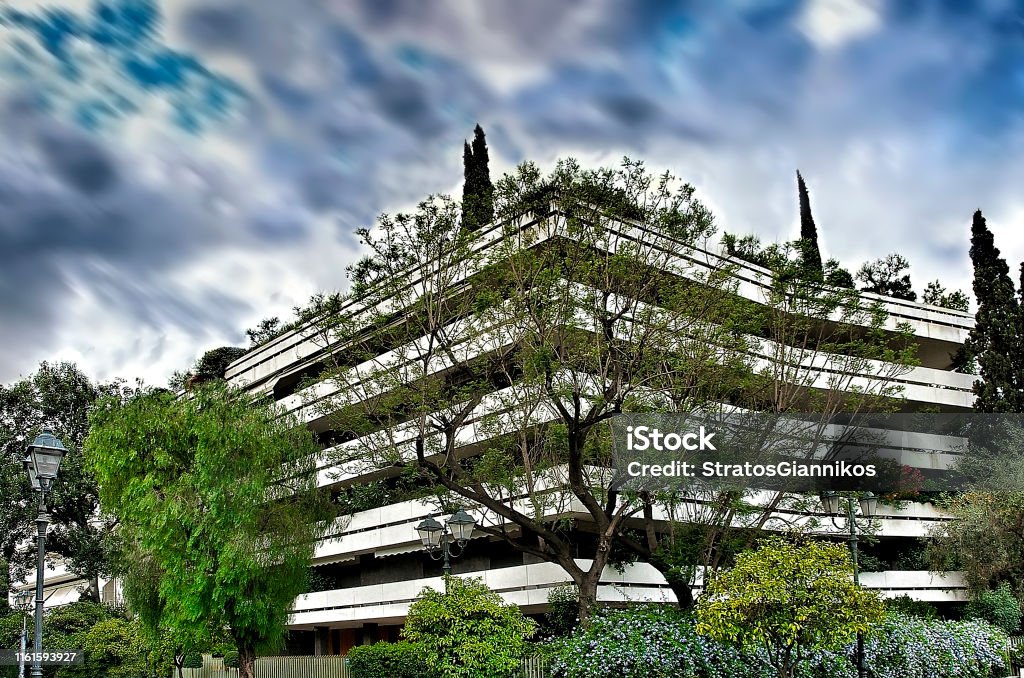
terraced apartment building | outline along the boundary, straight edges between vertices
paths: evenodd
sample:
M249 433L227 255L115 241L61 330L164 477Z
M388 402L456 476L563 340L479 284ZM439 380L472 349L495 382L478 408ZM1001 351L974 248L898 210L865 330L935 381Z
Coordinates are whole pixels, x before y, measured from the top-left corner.
M358 352L311 320L252 350L227 369L229 383L272 400L319 434L325 450L317 482L343 498L355 488L384 486L402 471L386 457L355 453L376 446L393 450L397 462L412 449L416 426L396 419L379 430L339 436L334 410L358 406L359 397L381 397L381 380L351 390L336 380L316 381L344 362L345 379L370 381L383 364L395 375L418 379L457 372L460 366L503 353L518 332L494 322L462 333L450 351L414 374L394 367L420 350L426 338L409 331L391 333L371 351L361 338ZM856 303L882 313L858 315L841 303L813 321L816 332L840 331L846 336L873 333L884 345L911 342L916 364L890 365L876 359L829 354L841 341L788 347L786 331L743 344L752 369L782 390L792 386L804 405L844 393L890 393L901 411L967 412L972 408L974 375L953 372L952 361L974 324L969 313L858 292ZM430 497L389 502L385 496L378 506L339 516L317 548L314 564L318 589L297 598L291 622L295 652L342 653L355 644L395 638L410 605L424 586L442 587L441 564L427 556L415 527L428 517L443 520L451 514ZM474 275L518 251L576 245L573 222L555 203L549 208L479 230L465 247L477 262L411 266L407 279L394 286L386 313L351 302L334 311L355 328L363 319L379 333L383 317L401 325L402 314L442 283L460 291L473 287ZM772 271L726 254L713 244L665 244L672 239L640 222L618 217L603 219L600 234L583 244L600 259L630 247L643 251L654 268L643 276L701 284L725 273L729 282L723 288L753 312L779 303ZM930 504L909 501L894 505L881 504L872 525L875 543L866 545L862 584L890 596L904 595L944 605L967 599L959 574L934 575L912 555L915 546L944 515ZM500 535L523 536L513 521L471 501L462 503L488 532L478 530L452 565L454 574L481 577L488 586L530 614L544 612L551 591L571 581L564 566L518 548ZM507 502L543 522L571 525L567 539L586 543L574 561L583 571L590 567L592 511L554 475ZM508 435L515 423L501 417L518 386L514 376L491 381L491 392L476 394L467 415L454 428L447 449L462 458L484 453L490 439ZM602 568L595 596L602 602L641 600L676 602L677 593L656 566L635 557ZM836 533L814 502L780 504L767 524L811 524L818 533ZM931 451L897 450L900 462L923 469L942 468L951 452L939 443ZM540 403L531 413L530 426L539 426L558 417L550 403ZM652 515L658 529L698 510L667 515L656 505ZM583 308L575 332L596 332L591 315ZM530 504L532 493L543 483L554 501ZM610 296L583 291L576 297L607 305ZM627 303L632 312L658 304L657 297ZM678 331L702 343L697 321ZM583 362L565 368L579 384ZM465 320L455 316L439 323L446 326ZM690 588L699 595L699 571ZM568 280L563 283L586 287L587 281ZM444 444L429 453L444 454ZM367 336L350 330L349 338ZM511 318L498 312L490 318Z

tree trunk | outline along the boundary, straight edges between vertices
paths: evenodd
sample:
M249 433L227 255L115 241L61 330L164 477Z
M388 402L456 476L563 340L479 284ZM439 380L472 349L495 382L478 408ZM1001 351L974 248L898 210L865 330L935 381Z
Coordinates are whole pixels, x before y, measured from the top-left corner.
M694 607L695 600L689 583L676 577L671 577L667 576L666 579L671 589L677 598L679 608L683 610L688 610Z
M239 678L253 678L254 674L254 666L256 655L254 648L240 645L236 649L238 649L239 657Z
M82 594L82 599L97 603L101 602L100 597L100 591L98 577L95 575L88 579L86 590Z
M585 627L588 623L590 616L597 604L597 588L600 576L600 571L594 576L591 571L584 576L577 584L579 601L579 613L580 625Z

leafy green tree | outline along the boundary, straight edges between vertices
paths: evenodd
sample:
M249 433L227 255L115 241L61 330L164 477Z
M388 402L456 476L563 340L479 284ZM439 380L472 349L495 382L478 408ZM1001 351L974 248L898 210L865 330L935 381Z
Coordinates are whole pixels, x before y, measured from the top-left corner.
M966 312L969 308L969 300L966 294L960 290L948 292L946 288L938 280L928 283L922 299L924 303Z
M800 231L801 252L805 275L810 278L820 280L824 279L824 270L819 246L817 229L812 215L808 191L802 175L797 171L799 205L801 230Z
M318 342L329 348L322 391L337 394L314 402L335 430L354 439L343 462L396 472L409 467L451 499L498 518L479 530L504 540L518 550L563 567L579 590L582 620L596 601L597 584L617 545L647 559L658 546L645 539L629 539L625 528L631 518L643 519L645 503L612 487L613 478L594 469L612 467L609 419L627 411L649 411L654 391L662 405L683 413L726 396L748 372L747 341L737 325L735 285L730 265L697 270L685 263L715 230L711 216L690 187L669 175L653 176L640 163L626 159L620 167L585 172L574 160L561 161L548 177L528 163L497 183L495 205L507 234L486 252L474 247L477 234L460 228L457 205L442 197L423 202L415 213L381 217L377 228L358 232L373 253L352 269L352 314L324 313L317 318ZM489 442L477 455L459 454L465 428L486 398L496 399L506 415L484 414L476 426ZM582 504L597 532L597 539L581 539L557 517ZM625 219L641 225L653 235L635 240L617 235ZM683 605L691 598L688 584L674 582Z
M955 497L946 509L952 518L933 529L934 540L929 549L932 568L937 571L950 570L962 570L969 588L976 596L1005 582L1019 601L1024 595L1024 491L1005 491L997 492L971 491Z
M202 382L224 378L229 365L247 353L247 349L239 347L225 346L207 351L199 358L191 369L186 372L176 371L169 380L169 385L172 389L179 390Z
M51 364L43 362L34 374L9 386L0 386L0 494L0 561L9 564L15 579L20 579L35 567L35 518L38 512L38 498L29 485L22 463L29 443L46 426L50 426L68 449L58 480L47 497L47 508L53 519L47 539L47 551L63 557L68 568L86 582L85 598L99 601L98 578L109 571L104 545L113 524L99 513L98 488L94 477L83 465L82 445L88 431L88 414L100 394L118 392L121 383L95 384L71 362ZM7 572L5 566L0 587L6 594Z
M799 666L817 651L837 650L847 645L860 633L865 633L883 618L884 608L879 596L854 584L852 565L847 550L841 545L817 541L792 544L777 537L763 540L757 549L738 555L734 566L713 576L697 606L698 631L720 641L732 643L751 650L762 648L780 678L793 678Z
M254 328L247 329L245 333L249 340L252 348L259 346L267 342L283 333L283 327L279 318L275 316L261 320L258 325Z
M489 165L489 154L483 129L478 123L474 130L473 144L465 143L463 156L464 166L464 180L462 205L463 225L469 229L476 229L491 222L494 215L494 188L490 178Z
M913 291L909 274L900 275L911 266L906 258L899 254L893 253L870 263L865 263L857 273L856 278L863 283L861 291L876 293L884 296L911 301L916 301L918 295Z
M421 648L425 662L432 671L447 678L468 678L513 676L517 674L529 639L535 632L535 622L524 616L516 605L506 603L480 580L445 576L445 592L440 592L428 587L424 589L410 609L401 635Z
M1004 582L993 590L979 592L966 606L965 614L967 618L984 620L1002 629L1008 634L1012 634L1019 629L1022 615L1020 603L1013 595L1008 583Z
M994 236L988 228L983 214L978 209L973 216L970 255L974 267L973 290L977 305L974 324L966 344L967 354L977 363L979 379L974 383L975 402L974 409L980 412L1024 412L1024 373L1021 369L1021 311L1007 264L994 244Z
M180 401L166 391L146 391L128 399L106 398L91 416L92 428L85 446L88 462L100 483L103 509L116 517L147 576L155 579L159 585L140 587L159 599L143 607L158 612L160 626L182 637L185 647L194 646L226 627L239 653L241 677L251 678L256 652L270 650L281 642L293 598L304 590L314 546L324 527L320 520L326 516L321 493L317 492L315 470L319 447L305 427L218 381L201 385Z

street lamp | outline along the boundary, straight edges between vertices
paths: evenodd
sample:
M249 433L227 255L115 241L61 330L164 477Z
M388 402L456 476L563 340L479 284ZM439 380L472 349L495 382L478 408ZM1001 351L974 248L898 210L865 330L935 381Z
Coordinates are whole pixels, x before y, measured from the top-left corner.
M52 488L67 449L49 428L45 428L29 446L24 464L33 490L39 492L39 514L36 520L37 530L37 566L36 579L34 655L31 678L42 678L41 655L42 651L43 589L46 532L51 518L46 511L45 496Z
M841 499L846 499L845 512L849 535L847 539L851 554L854 576L854 583L860 586L858 557L859 553L858 540L858 526L853 497L840 497L838 493L826 491L821 494L821 500L824 513L828 514L833 524L837 529L841 529L835 517L840 514L840 507ZM878 499L872 492L867 492L857 499L861 516L870 520L876 514ZM856 662L857 664L858 678L864 678L864 656L863 635L858 631L857 638Z
M432 518L426 518L415 528L422 542L430 556L433 560L443 560L443 571L445 575L451 575L450 559L460 557L464 550L465 544L471 537L476 524L476 520L464 510L460 509L447 520L445 525Z
M20 645L19 672L18 674L19 678L24 678L24 674L25 662L24 658L27 650L27 636L28 638L27 623L28 613L31 611L32 605L33 592L27 589L17 592L14 597L15 599L15 605L18 610L25 613L22 618L23 620L23 626L20 638Z

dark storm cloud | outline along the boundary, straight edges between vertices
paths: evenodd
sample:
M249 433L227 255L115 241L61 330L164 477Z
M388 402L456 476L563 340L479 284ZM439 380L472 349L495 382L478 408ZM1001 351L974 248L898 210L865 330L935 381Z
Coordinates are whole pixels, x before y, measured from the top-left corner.
M89 134L46 119L14 120L11 108L5 111L13 127L26 132L19 137L0 136L0 266L0 344L11 348L0 361L0 372L5 380L26 371L25 356L51 347L75 293L85 292L129 322L131 332L147 327L160 333L172 327L199 337L212 333L241 335L240 318L251 311L251 302L236 290L222 292L172 283L169 274L230 243L234 247L253 246L257 243L293 244L309 237L308 226L299 213L277 214L268 209L232 222L235 226L222 224L205 210L202 190L181 185L149 184L136 179L138 157L118 155Z
M95 140L80 132L66 129L52 128L40 133L38 146L46 158L53 172L70 186L85 194L96 194L109 190L117 180L117 172L113 162L106 151Z
M236 178L231 165L218 170L215 144L205 160L174 156L167 164L189 176L150 184L139 178L139 155L124 149L115 132L100 140L63 127L38 127L39 103L27 98L1 112L0 170L0 339L29 344L36 329L60 328L61 305L83 288L141 326L181 328L194 342L210 333L237 337L240 316L257 312L265 299L243 299L244 290L185 284L182 272L198 260L250 250L252 269L276 262L312 278L316 288L337 288L344 262L303 248L316 237L311 212L338 226L324 241L351 243L351 231L383 212L407 207L429 193L459 186L462 144L478 121L487 131L494 167L574 153L631 153L696 181L733 231L758 230L767 237L786 237L794 215L793 170L799 166L809 178L823 243L852 267L880 255L863 243L887 238L893 248L910 247L926 231L935 243L919 255L962 272L967 255L961 222L976 207L1010 210L1023 174L1016 159L1024 98L1024 21L1013 3L832 3L861 12L864 30L852 33L846 16L824 24L806 19L824 6L812 0L723 3L588 0L499 2L392 0L167 0L167 21L188 44L192 73L208 73L206 60L228 56L240 63L254 89L227 128L253 175ZM166 54L155 25L133 39L147 43L137 75L159 80L174 75L153 68L154 55ZM218 100L199 91L174 102L208 108ZM121 352L162 353L171 347L129 345ZM233 208L220 214L211 208L223 199ZM90 33L77 27L60 38Z

